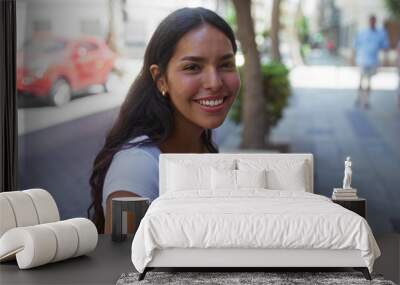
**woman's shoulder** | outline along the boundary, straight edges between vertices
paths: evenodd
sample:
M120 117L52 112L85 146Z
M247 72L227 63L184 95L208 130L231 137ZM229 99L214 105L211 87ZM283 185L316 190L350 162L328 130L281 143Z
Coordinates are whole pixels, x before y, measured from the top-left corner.
M133 157L131 156L147 158L145 157L147 157L157 161L158 163L158 157L160 153L160 151L158 147L154 145L147 143L143 143L150 141L150 139L147 135L143 135L132 139L125 143L123 147L115 154L115 158L124 157Z
M118 178L118 180L129 180L133 177L139 177L144 178L150 175L148 173L153 173L158 170L158 161L159 151L156 146L144 146L139 144L134 146L129 147L125 147L120 150L115 154L107 171L106 180L114 180L114 178ZM138 142L139 138L135 141ZM134 140L130 140L131 143Z
M103 190L103 207L105 207L105 202L109 194L120 190L132 192L139 196L148 197L152 200L156 198L158 194L158 155L159 149L155 146L147 146L139 144L128 148L123 148L115 154L109 167L104 181ZM138 142L147 138L138 138L128 141L130 142Z

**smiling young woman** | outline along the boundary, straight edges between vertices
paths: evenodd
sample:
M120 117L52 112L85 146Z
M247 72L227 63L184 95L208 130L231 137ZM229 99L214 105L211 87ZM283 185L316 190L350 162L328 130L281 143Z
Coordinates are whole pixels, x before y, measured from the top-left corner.
M93 219L99 231L103 232L106 218L106 232L110 231L111 198L121 196L144 196L152 200L158 197L158 157L160 153L192 153L219 152L212 140L211 130L221 125L225 119L240 87L240 79L235 63L236 44L233 31L223 19L212 11L202 8L183 8L172 13L163 20L154 33L146 49L142 70L132 86L120 110L119 116L108 134L104 145L95 160L92 174L90 179L92 203L88 210L94 209Z

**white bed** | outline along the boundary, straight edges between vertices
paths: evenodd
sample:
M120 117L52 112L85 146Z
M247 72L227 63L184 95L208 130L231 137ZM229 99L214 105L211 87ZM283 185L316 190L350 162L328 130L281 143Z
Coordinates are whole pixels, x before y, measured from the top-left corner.
M141 223L132 243L132 261L137 270L142 273L140 279L144 278L146 271L156 267L253 267L354 267L362 270L366 278L370 278L374 261L381 254L366 220L356 214L332 202L327 198L313 193L313 156L309 154L161 154L159 174L160 197L153 202ZM266 169L267 184L264 188L250 186L259 185L259 169ZM229 177L224 174L235 173L235 189L229 188ZM222 171L210 176L203 166L211 166ZM190 170L200 166L198 173L192 178ZM240 183L246 187L237 188ZM208 185L211 178L212 189Z

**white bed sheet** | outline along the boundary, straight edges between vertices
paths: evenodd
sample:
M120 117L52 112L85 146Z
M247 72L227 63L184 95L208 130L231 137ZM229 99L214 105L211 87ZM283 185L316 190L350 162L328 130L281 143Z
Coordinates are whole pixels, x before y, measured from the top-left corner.
M297 249L358 249L368 268L372 272L374 260L380 256L380 251L369 226L364 218L334 203L326 197L306 192L257 189L246 190L221 192L219 197L215 197L215 193L208 195L203 192L200 197L199 191L172 192L165 194L154 200L141 222L132 244L132 261L136 269L141 273L152 259L155 249L178 248L269 248L280 249L284 248Z

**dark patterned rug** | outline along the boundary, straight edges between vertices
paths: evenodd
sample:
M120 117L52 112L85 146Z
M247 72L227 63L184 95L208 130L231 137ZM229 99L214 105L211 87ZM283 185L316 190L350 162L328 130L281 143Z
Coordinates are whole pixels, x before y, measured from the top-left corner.
M391 281L386 280L380 275L372 274L373 281L366 280L361 272L148 272L144 280L138 281L139 273L132 273L122 274L116 285L153 284L161 285L168 284L176 285L197 284L229 285L236 284L240 285L251 284L284 285L311 284L338 285L363 284L396 285Z

